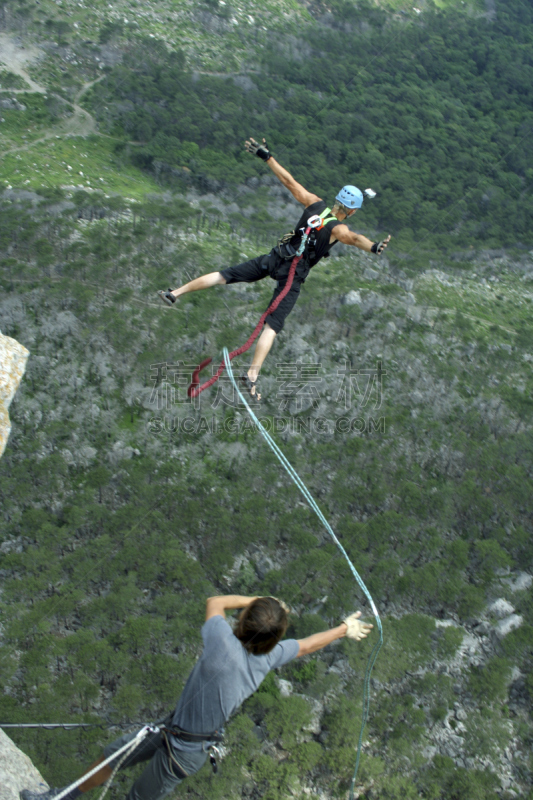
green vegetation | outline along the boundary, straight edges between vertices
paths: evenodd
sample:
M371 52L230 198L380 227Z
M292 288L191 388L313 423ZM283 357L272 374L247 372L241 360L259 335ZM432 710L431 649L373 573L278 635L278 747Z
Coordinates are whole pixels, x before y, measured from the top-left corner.
M7 89L23 89L28 88L26 81L22 77L7 70L0 68L0 89L6 90Z
M34 200L4 199L0 217L3 331L28 344L33 355L13 410L14 433L0 467L3 505L10 517L4 528L4 639L0 712L5 719L57 719L57 707L71 719L99 720L105 691L105 712L115 721L158 718L171 707L197 656L204 597L219 591L255 591L278 594L300 609L288 634L301 637L325 627L359 604L352 576L331 544L322 542L320 528L251 430L235 433L236 409L204 394L199 411L184 404L184 386L163 378L154 397L154 364L189 364L223 344L239 344L270 297L271 287L262 284L193 295L174 313L153 304L154 287L184 280L223 262L230 250L252 256L262 245L211 211L207 213L177 197L152 195L139 204L80 190L66 193L44 186ZM380 607L401 603L401 615L384 617L386 643L374 673L380 686L394 687L393 693L375 690L367 733L373 744L362 766L361 779L407 797L434 785L434 774L419 755L429 731L449 719L456 701L451 677L433 672L435 661L449 663L458 656L463 627L435 627L434 610L443 608L466 621L483 609L503 567L526 569L533 559L527 501L530 409L506 406L494 377L520 370L523 352L515 335L512 352L478 348L474 369L464 370L462 351L477 330L457 325L457 314L442 314L429 333L402 317L404 291L385 268L381 283L365 281L366 257L355 253L347 259L335 258L320 278L312 274L264 377L271 387L261 415L279 418L275 363L290 361L295 331L307 323L325 376L319 390L332 418L346 414L338 400L339 342L353 363L362 363L369 336L380 337L391 318L399 328L387 356L388 381L402 380L402 388L385 395L387 425L382 433L315 435L309 432L287 437L283 447L329 515ZM220 797L237 793L248 779L273 798L310 780L342 794L350 780L361 698L361 680L371 641L356 648L344 641L338 649L287 667L281 676L293 682L295 694L282 698L272 675L228 728L232 750L222 783L212 783ZM510 663L530 670L531 607L523 600L519 610L528 624L504 640L505 652L460 678L476 704L462 734L470 758L483 754L496 760L511 736L505 709ZM442 310L458 305L465 318L474 296L476 313L496 327L488 344L506 343L502 331L513 324L489 287L456 275L448 288L428 273L413 287L419 303L443 290ZM90 759L112 732L36 738L28 732L14 735L17 741L57 782L69 780L78 761ZM339 293L357 285L365 298L384 285L384 308L369 316L339 304ZM306 730L313 704L327 698L320 741ZM414 416L406 414L421 386L430 386L437 400ZM515 304L515 322L527 347L531 325L529 306ZM520 299L521 277L508 269L497 292ZM257 729L287 756L279 772L257 738ZM260 581L253 549L259 542L274 562ZM475 769L468 769L457 795L483 785ZM443 401L456 374L465 397L477 397L475 406L456 396ZM191 434L178 430L179 420L192 416L201 427ZM400 763L409 763L409 776L390 783ZM432 458L417 455L419 441L431 442ZM424 358L423 385L416 376L415 364ZM205 791L212 778L201 776L197 791ZM332 657L347 666L330 671ZM210 432L214 419L222 426L218 435ZM342 670L354 670L347 684Z
M464 635L462 629L451 626L440 629L440 635L437 641L437 655L441 658L447 659L454 656L463 640Z
M525 796L531 783L533 608L530 589L511 598L523 625L499 640L485 611L488 601L510 593L506 575L533 569L531 510L532 402L531 180L527 132L531 124L531 7L521 0L495 1L496 26L481 3L438 2L418 16L409 2L303 5L294 2L230 5L173 2L60 3L11 3L6 26L48 46L26 70L48 93L32 93L20 75L1 69L0 182L11 190L0 196L0 328L30 348L29 367L11 410L13 431L0 467L2 615L0 719L134 722L157 719L172 707L198 655L205 597L216 592L274 593L296 608L288 635L301 637L325 628L359 606L371 617L348 568L254 431L225 381L192 407L184 397L192 365L244 340L272 295L270 281L189 295L171 312L156 304L155 290L267 251L292 221L262 164L241 152L244 137L266 135L277 157L308 187L329 197L346 178L379 191L357 219L363 232L394 232L388 261L357 252L332 258L313 271L261 377L267 399L258 413L269 423L291 422L274 434L332 522L384 615L385 645L376 665L359 779L364 797L439 800L508 800L498 781L512 769L514 792ZM362 679L374 637L358 646L346 641L286 667L278 676L293 683L288 697L272 674L229 724L223 774L201 773L185 792L217 798L302 796L305 788L344 798L352 775L362 702ZM18 732L12 736L53 783L67 783L118 730ZM319 364L318 407L298 408L296 391L284 397L280 365ZM345 364L371 370L379 358L385 369L382 401L342 382ZM123 796L132 774L118 776L111 797ZM121 63L96 61L111 49ZM362 303L342 302L354 288ZM334 427L341 418L360 427Z
M413 23L391 31L386 13L339 3L333 5L335 17L354 27L353 46L346 30L308 28L309 53L297 60L288 58L273 43L262 55L261 76L248 78L245 86L232 79L188 72L182 52L170 53L156 40L146 40L126 51L124 62L93 88L90 105L107 131L145 144L131 151L132 162L155 173L161 181L179 186L187 179L202 187L224 188L255 178L258 168L244 152L241 144L252 129L268 136L279 158L303 184L328 197L348 178L362 185L372 184L379 192L379 202L364 207L365 225L394 233L398 250L443 248L457 250L475 242L491 246L531 244L533 206L529 189L533 176L528 161L525 134L531 122L531 87L528 43L533 35L533 19L524 4L496 4L501 22L496 33L493 26L454 12L425 14L423 26ZM374 41L386 36L387 46L376 55ZM364 21L369 27L368 36L361 36L357 28Z
M490 697L495 700L501 700L505 696L511 665L507 659L499 657L495 657L485 665L479 668L473 668L470 680L470 686L473 694L480 699L486 697Z
M421 786L425 796L434 800L439 800L452 797L456 800L494 800L498 797L496 793L497 783L496 778L489 773L478 770L470 772L464 769L457 768L451 758L440 756L436 756L432 765L425 775Z
M3 156L0 162L0 183L22 186L32 189L51 188L61 186L75 187L79 189L98 190L140 200L144 198L146 194L159 188L155 180L124 161L115 151L115 142L92 135L86 139L76 138L52 138L34 145L31 149L25 150L21 149Z

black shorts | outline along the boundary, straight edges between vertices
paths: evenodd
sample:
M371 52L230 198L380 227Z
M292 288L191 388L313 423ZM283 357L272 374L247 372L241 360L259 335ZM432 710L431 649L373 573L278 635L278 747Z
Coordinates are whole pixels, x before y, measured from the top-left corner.
M221 270L221 274L225 279L227 284L242 282L255 282L266 277L273 278L280 266L285 264L274 252L260 256L249 261ZM302 281L299 277L295 276L290 290L274 312L266 318L266 322L277 334L283 329L285 320L297 301ZM279 296L286 283L286 277L277 282L277 286L269 305Z

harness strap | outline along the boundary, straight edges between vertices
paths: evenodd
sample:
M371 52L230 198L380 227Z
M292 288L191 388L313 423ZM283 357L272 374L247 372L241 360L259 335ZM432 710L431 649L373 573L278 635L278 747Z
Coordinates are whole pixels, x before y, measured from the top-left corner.
M330 213L331 209L330 208L326 208L319 216L323 221L323 226L327 225L330 222L334 220L338 221L336 216L332 215L326 218L326 215Z
M187 742L197 742L210 741L219 743L223 741L223 736L217 731L208 734L200 733L192 733L185 731L180 728L163 727L161 730Z
M321 230L330 222L334 220L338 223L338 219L333 215L327 216L331 213L331 208L326 208L319 216L322 221L322 225L313 231L314 236L310 239L307 251L308 259L311 260L315 259L316 255L316 233ZM329 250L321 257L326 258L329 256ZM334 242L328 247L332 247L336 242Z
M277 248L278 255L286 260L292 259L296 253L296 249L291 245L289 250L288 248L290 241L295 235L295 229L283 235L278 241ZM326 216L331 213L331 208L326 208L319 216L323 223L313 231L316 233L333 220L338 221L334 215ZM281 249L284 245L287 249L286 254L283 253ZM313 242L311 237L310 247L313 247Z
M167 729L163 728L162 727L161 732L168 755L168 759L169 771L174 775L182 780L190 776L189 775L177 760L174 755L169 741L167 735ZM177 767L177 773L175 772Z

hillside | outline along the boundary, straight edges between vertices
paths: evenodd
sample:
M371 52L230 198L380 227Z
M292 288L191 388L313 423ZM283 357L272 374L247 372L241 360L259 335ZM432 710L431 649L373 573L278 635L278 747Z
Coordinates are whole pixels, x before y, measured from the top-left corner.
M280 121L291 111L282 99L322 54L305 50L301 30L335 46L341 11L297 4L244 6L234 11L254 17L246 33L210 4L42 3L0 6L3 104L0 213L0 329L31 350L26 375L11 408L13 431L0 465L2 627L0 721L94 721L112 724L157 719L172 706L202 646L199 634L206 595L228 592L275 593L295 608L289 635L307 636L364 604L345 565L252 427L225 380L192 405L184 396L190 373L199 360L245 341L271 296L272 284L236 285L191 295L171 310L157 304L156 290L267 251L298 213L292 198L258 162L237 152L251 106L260 129L267 100L254 94L275 62ZM527 130L529 94L523 87L531 25L516 38L524 58L508 147L523 146L491 196L514 226L510 242L480 201L461 210L465 239L422 221L419 199L411 197L413 228L387 198L399 179L373 152L360 173L379 194L357 217L357 230L372 236L399 227L385 258L342 247L312 272L261 377L265 401L258 412L312 491L371 590L384 621L385 646L376 665L358 789L360 798L495 799L531 796L533 616L532 478L533 258L530 250ZM270 677L229 724L222 774L201 773L176 794L226 798L345 797L354 759L368 641L358 647L345 641ZM523 3L416 12L398 3L354 8L370 30L424 31L434 26L490 30L496 54L508 41L507 20L527 13ZM69 782L117 730L23 732L12 736L53 786ZM277 119L272 125L280 161L326 193L338 178L332 157L345 158L339 133L330 136L332 150L318 172ZM161 127L175 103L191 112L180 121L198 133L179 131L179 153L136 125L151 101L161 109ZM471 126L465 116L479 85L473 82L454 125L458 138L490 128L507 107L491 108ZM411 192L426 192L423 170L403 152L395 168L417 173ZM419 165L438 172L435 152L418 141ZM232 107L225 118L201 117L219 97ZM474 160L488 157L480 138L464 166L466 186ZM307 94L299 130L310 136L313 107ZM416 97L403 96L406 117L420 118ZM119 776L111 793L118 798L132 778ZM268 62L274 39L286 54ZM488 137L495 164L502 143ZM213 154L224 152L235 179ZM401 101L390 96L389 120Z

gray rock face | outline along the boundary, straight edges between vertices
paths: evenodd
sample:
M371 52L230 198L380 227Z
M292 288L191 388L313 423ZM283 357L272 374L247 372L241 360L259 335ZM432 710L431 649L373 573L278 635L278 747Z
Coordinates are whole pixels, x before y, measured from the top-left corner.
M376 270L372 269L371 267L367 267L364 272L364 278L367 280L376 280L380 277L380 273Z
M385 300L378 294L372 291L370 291L365 297L362 304L362 310L364 315L370 314L374 311L383 308L385 305Z
M399 286L403 288L405 291L410 292L412 291L414 284L414 280L410 279L399 279L397 282Z
M113 446L112 452L108 456L111 463L115 466L123 460L128 460L136 455L140 455L140 451L118 440Z
M489 605L488 610L494 614L498 619L502 619L514 613L515 609L508 601L503 598L498 598L493 602Z
M356 305L361 305L362 301L360 291L352 290L342 297L342 304L351 306Z
M521 572L508 578L504 579L507 584L512 592L523 591L529 589L533 583L533 576L526 572Z
M256 564L256 571L259 578L263 580L267 573L273 569L274 569L274 563L271 558L267 556L263 556L259 558Z
M31 761L11 740L4 732L0 729L0 800L19 800L19 792L24 789L28 789L40 792L45 792L49 788Z
M278 684L280 691L281 697L288 697L292 694L293 690L293 686L291 682L283 679L278 679Z
M302 727L302 735L298 737L301 741L309 741L312 737L312 735L318 735L321 731L321 717L324 711L324 705L318 700L303 694L295 693L293 695L304 698L311 708L311 717L309 722Z
M429 327L433 327L438 313L438 309L415 305L408 305L406 315L415 323L426 325Z
M521 615L513 614L501 620L500 621L495 628L495 632L498 637L502 638L508 634L522 625L523 621L523 617Z
M0 107L5 109L25 111L27 107L20 103L14 98L6 98L1 100L0 101Z

